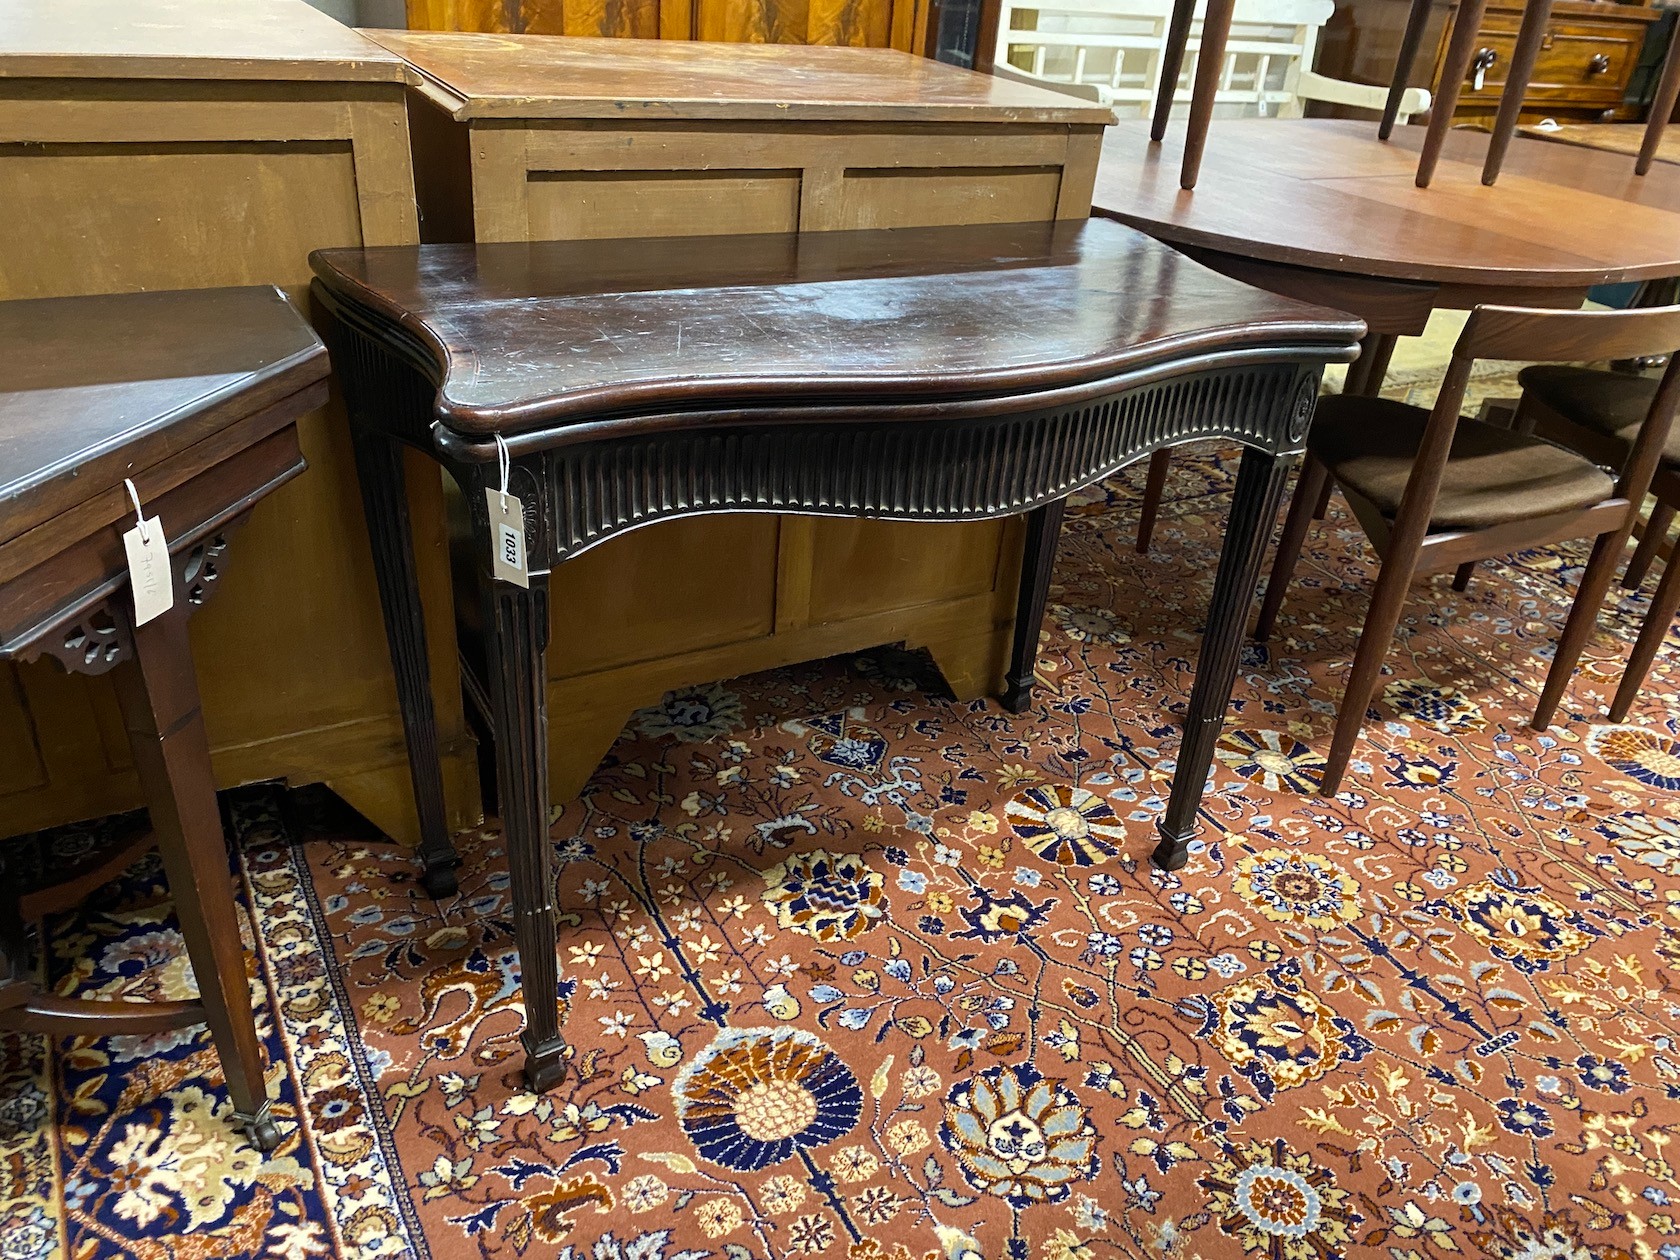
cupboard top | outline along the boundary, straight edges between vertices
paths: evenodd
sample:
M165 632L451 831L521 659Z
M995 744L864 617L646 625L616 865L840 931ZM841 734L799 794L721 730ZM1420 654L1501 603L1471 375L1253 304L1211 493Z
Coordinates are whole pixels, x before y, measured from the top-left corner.
M151 79L403 82L407 72L400 58L300 0L54 0L0 0L0 78Z
M891 49L434 32L368 31L367 35L412 65L422 90L457 119L569 119L969 122L1103 125L1112 120L1111 110L1085 100L965 70Z

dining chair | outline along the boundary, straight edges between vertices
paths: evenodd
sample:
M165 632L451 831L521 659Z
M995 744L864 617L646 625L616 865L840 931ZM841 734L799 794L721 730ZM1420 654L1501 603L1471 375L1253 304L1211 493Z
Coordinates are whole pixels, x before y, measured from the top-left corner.
M1680 306L1609 312L1568 312L1482 305L1472 312L1457 342L1435 406L1427 410L1389 399L1342 394L1322 399L1307 440L1308 454L1291 503L1255 633L1262 642L1270 637L1322 486L1333 477L1381 558L1380 569L1344 691L1319 791L1333 796L1348 765L1397 627L1408 589L1416 578L1453 570L1462 583L1477 562L1519 550L1587 536L1596 538L1532 719L1534 730L1547 730L1587 640L1666 443L1680 392L1680 358L1671 360L1613 475L1591 457L1523 431L1460 417L1472 365L1482 358L1557 363L1663 353L1680 342Z
M1488 0L1463 0L1453 15L1439 82L1435 86L1428 126L1417 169L1416 185L1427 188L1431 182L1465 82L1471 74ZM1532 74L1542 48L1554 0L1527 0L1484 161L1481 183L1491 186L1497 179L1516 128ZM1391 136L1416 60L1433 0L1412 0L1378 134L1383 141Z
M1512 424L1602 461L1625 462L1662 386L1657 378L1574 366L1550 365L1527 368L1518 376L1524 390ZM1626 717L1680 607L1680 565L1671 554L1610 707L1611 719L1620 722ZM1623 577L1624 588L1639 589L1660 551L1680 503L1680 431L1670 431L1648 491L1655 502L1634 555Z

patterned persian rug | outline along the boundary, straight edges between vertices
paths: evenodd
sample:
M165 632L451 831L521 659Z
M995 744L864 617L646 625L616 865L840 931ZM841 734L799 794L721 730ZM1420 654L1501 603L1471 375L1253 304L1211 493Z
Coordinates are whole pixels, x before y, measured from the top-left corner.
M1680 745L1673 659L1664 660L1628 726L1600 717L1644 602L1619 595L1551 733L1525 728L1584 551L1540 550L1482 570L1463 596L1439 581L1418 587L1342 796L1312 794L1374 566L1362 536L1339 506L1311 535L1274 645L1247 651L1191 864L1175 876L1149 869L1232 473L1212 456L1178 459L1152 556L1130 549L1139 470L1077 503L1065 531L1031 715L939 700L920 655L895 650L693 689L639 715L581 799L554 810L570 1072L549 1096L520 1088L520 1003L504 862L494 826L465 836L462 895L436 906L418 891L409 854L344 827L297 826L258 797L234 803L240 882L255 924L251 965L285 1141L262 1159L231 1131L218 1070L202 1033L0 1044L0 1258L560 1257L564 1260L1095 1260L1103 1257L1680 1258ZM142 865L79 916L50 923L45 953L62 992L174 997L192 986L156 868Z

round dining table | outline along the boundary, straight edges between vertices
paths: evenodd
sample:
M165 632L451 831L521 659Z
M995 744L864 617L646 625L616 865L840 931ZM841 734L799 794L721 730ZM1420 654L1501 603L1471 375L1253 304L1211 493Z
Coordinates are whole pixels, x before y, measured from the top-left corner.
M1420 334L1434 309L1467 309L1483 303L1560 308L1578 308L1591 286L1680 276L1680 166L1659 162L1643 177L1635 175L1631 156L1519 136L1512 141L1499 182L1490 188L1480 182L1489 135L1465 129L1449 133L1435 179L1428 189L1414 184L1423 128L1398 128L1389 142L1377 140L1375 121L1246 119L1223 122L1209 133L1200 182L1192 193L1179 189L1180 154L1175 142L1151 143L1147 120L1121 122L1108 128L1096 181L1093 212L1138 228L1227 275L1266 289L1360 315L1370 328L1361 360L1350 369L1348 391L1374 394L1380 388L1397 336Z

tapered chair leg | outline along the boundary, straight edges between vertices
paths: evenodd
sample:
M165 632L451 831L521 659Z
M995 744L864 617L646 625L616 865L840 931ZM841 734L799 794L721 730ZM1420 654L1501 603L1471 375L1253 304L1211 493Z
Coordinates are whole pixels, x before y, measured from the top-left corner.
M1680 99L1680 34L1673 38L1665 60L1659 84L1653 100L1635 170L1637 175L1645 175L1655 159L1667 126Z
M1539 55L1552 8L1552 0L1527 0L1484 162L1482 184L1489 186L1495 184L1516 128L1523 101Z
M1150 548L1152 536L1164 490L1164 483L1171 459L1171 449L1164 448L1154 452L1150 458L1142 502L1140 506L1136 545L1136 551L1140 554L1147 554Z
M1378 132L1379 140L1388 140L1398 119L1401 104L1407 91L1419 48L1432 6L1429 0L1412 0Z
M260 1149L271 1150L279 1140L267 1093L263 1055L257 1034L225 838L212 781L210 755L187 632L188 604L180 602L170 611L134 630L136 664L115 671L118 698L200 997L233 1105L233 1119Z
M1361 631L1336 723L1320 790L1321 795L1334 796L1353 753L1392 642L1415 571L1417 551L1405 555L1391 554L1382 564L1372 596L1371 605Z
M1474 561L1469 561L1460 565L1455 571L1452 587L1454 591L1462 592L1466 591L1473 575L1478 562Z
M1477 44L1487 0L1463 0L1454 18L1448 48L1430 112L1430 118L1416 176L1417 187L1428 187L1435 171Z
M1617 722L1625 720L1642 687L1654 659L1665 641L1680 607L1680 562L1671 561L1667 566L1653 596L1651 605L1624 670L1621 682L1610 706L1610 717Z
M1642 585L1652 563L1659 553L1675 514L1675 509L1667 504L1658 502L1653 507L1639 543L1622 579L1622 585L1627 589L1636 590Z
M1183 60L1195 9L1195 0L1175 0L1160 58L1160 75L1150 133L1152 142L1158 143L1163 139L1169 122L1170 112L1182 70Z
M1197 61L1192 99L1181 169L1181 188L1187 191L1195 189L1208 131L1212 119L1216 94L1223 76L1226 47L1234 15L1235 0L1207 0Z
M1599 615L1627 537L1628 527L1598 536L1568 616L1531 725L1536 732L1547 730L1566 690L1586 644L1597 624Z
M1313 516L1312 509L1322 487L1328 484L1328 468L1309 454L1304 461L1279 542L1253 637L1262 642L1269 640Z

